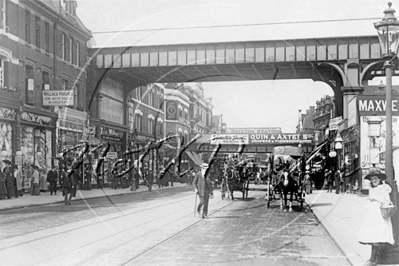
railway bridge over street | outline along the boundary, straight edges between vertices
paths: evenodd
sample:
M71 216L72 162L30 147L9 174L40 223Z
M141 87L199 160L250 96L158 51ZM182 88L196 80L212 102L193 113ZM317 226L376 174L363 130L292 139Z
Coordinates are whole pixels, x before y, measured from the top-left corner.
M125 100L127 103L130 93L137 87L153 83L206 82L299 79L308 79L325 82L333 89L335 96L335 104L338 116L348 117L348 110L347 106L352 97L362 91L362 87L370 80L377 76L384 76L383 63L379 42L377 36L354 36L349 37L294 39L232 42L142 46L135 46L96 48L90 49L91 61L88 71L92 72L91 78L88 82L87 104L93 118L97 117L97 106L101 98L101 85L106 78L115 78L123 83ZM398 74L398 70L394 70L394 75Z

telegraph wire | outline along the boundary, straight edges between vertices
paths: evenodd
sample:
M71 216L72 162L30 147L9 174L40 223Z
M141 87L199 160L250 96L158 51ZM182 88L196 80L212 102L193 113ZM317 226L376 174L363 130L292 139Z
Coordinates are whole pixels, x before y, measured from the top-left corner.
M243 27L263 26L276 25L304 24L315 23L343 22L358 21L375 20L379 20L382 18L356 18L354 19L344 19L322 20L299 21L285 22L269 22L265 23L243 24L217 25L203 26L179 27L167 27L163 28L143 29L137 29L127 30L119 31L121 30L105 31L97 31L91 33L93 34L106 34L110 33L131 32L138 32L159 31L176 30L199 29L205 29L220 28Z

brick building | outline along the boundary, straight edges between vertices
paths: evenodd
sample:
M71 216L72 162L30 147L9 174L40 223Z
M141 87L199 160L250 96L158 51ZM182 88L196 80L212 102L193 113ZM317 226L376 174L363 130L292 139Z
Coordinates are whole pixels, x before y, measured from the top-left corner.
M0 0L0 134L1 159L8 158L26 170L32 162L44 169L52 166L53 159L63 146L76 144L82 135L87 116L85 111L86 79L87 42L91 37L91 33L82 23L76 15L77 1L53 1L39 0L35 1L21 0ZM67 106L57 107L42 96L44 91L69 90L70 100Z

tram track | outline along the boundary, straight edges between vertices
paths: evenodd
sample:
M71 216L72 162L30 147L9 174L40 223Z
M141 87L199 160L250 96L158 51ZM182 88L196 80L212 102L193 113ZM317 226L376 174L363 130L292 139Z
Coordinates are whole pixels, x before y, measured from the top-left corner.
M87 228L94 225L99 224L113 220L118 219L125 216L137 214L163 207L173 204L177 204L188 200L193 197L187 196L186 197L172 202L168 201L167 203L154 206L149 208L143 209L130 208L131 212L124 210L118 210L111 214L121 213L121 215L115 216L110 218L102 219L96 222L91 223L86 225L77 227L59 232L55 234L51 234L50 236L45 236L37 238L27 241L12 245L2 248L0 248L0 252L17 246L24 245L37 241L46 239L52 237L70 233L74 231L82 229ZM10 237L4 237L3 240L21 236L26 233L22 233L20 234L14 235ZM1 224L8 224L15 223L14 221L6 223ZM98 219L98 217L94 217L89 219ZM29 232L34 233L39 231ZM45 230L49 228L43 229ZM116 207L118 206L113 206Z
M128 265L138 259L139 259L148 253L155 249L159 247L178 236L194 227L196 225L204 221L202 220L198 220L188 226L177 232L165 239L161 241L155 245L147 249L141 253L130 259L121 265ZM236 201L231 201L226 205L221 207L214 211L213 211L211 215L233 204Z

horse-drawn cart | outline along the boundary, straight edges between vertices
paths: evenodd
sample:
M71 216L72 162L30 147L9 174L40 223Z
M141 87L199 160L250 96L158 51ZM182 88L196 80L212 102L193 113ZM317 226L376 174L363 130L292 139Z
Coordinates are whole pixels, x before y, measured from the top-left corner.
M243 193L242 199L248 198L249 185L250 181L244 169L238 165L234 166L229 166L225 168L222 179L221 188L221 195L222 199L226 198L234 200L234 194L233 196L234 191L239 191Z
M270 163L271 167L269 176L267 180L267 189L265 199L267 202L267 207L270 208L270 202L279 199L275 196L279 195L281 209L287 210L287 206L288 194L290 194L290 203L288 211L292 213L292 206L293 196L300 205L300 209L302 210L304 201L303 196L304 196L303 189L303 173L305 169L303 153L301 148L289 146L279 146L274 148L273 154L270 158L271 162ZM280 164L275 164L275 159L280 160ZM300 161L298 164L296 160ZM289 157L291 161L288 160ZM283 159L287 158L287 160Z

